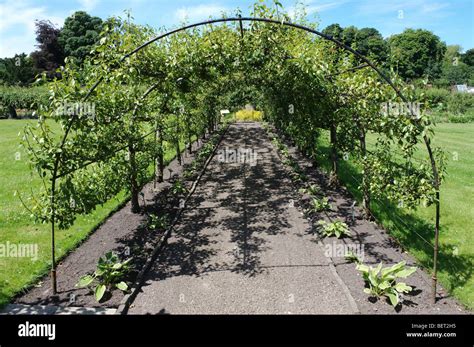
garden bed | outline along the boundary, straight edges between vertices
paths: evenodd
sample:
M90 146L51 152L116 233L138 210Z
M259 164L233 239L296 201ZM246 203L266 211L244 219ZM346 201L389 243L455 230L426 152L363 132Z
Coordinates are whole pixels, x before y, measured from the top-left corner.
M57 266L58 294L53 297L52 292L51 275L46 275L37 284L24 293L18 295L13 303L35 305L53 305L69 307L100 307L117 308L125 296L124 292L117 290L107 293L101 301L97 302L92 291L87 288L79 288L75 286L83 275L92 273L96 269L98 260L108 252L113 251L122 260L132 258L131 262L132 270L123 280L129 284L134 283L138 274L166 230L151 230L146 226L150 215L166 216L171 221L179 210L180 196L171 192L173 185L194 160L198 152L208 140L199 140L193 144L192 153L183 152L183 165L179 164L177 159L172 160L164 171L166 180L162 183L150 182L143 187L140 196L142 214L132 214L130 201L110 217L79 246L62 260ZM186 188L190 187L195 175L188 175L183 182Z
M306 177L306 181L292 180L296 190L312 185L318 186L323 196L328 197L331 208L327 211L306 216L313 225L314 242L318 243L325 249L342 249L362 245L364 250L364 264L376 266L382 261L385 267L405 260L408 266L417 266L417 271L404 281L413 288L412 292L404 295L400 304L395 309L383 298L377 300L363 292L365 284L360 272L355 269L356 265L338 254L330 257L338 274L349 290L362 314L390 314L396 312L407 314L457 314L466 312L465 308L461 305L438 283L436 304L432 304L431 287L432 283L429 269L423 269L412 256L403 249L399 242L387 233L385 229L376 223L363 218L362 209L356 205L352 208L355 201L347 189L341 186L336 188L329 185L329 178L314 162L303 155L290 140L285 139L284 135L277 135L288 148L289 155L298 165ZM320 219L331 221L339 220L345 222L351 230L351 236L342 238L330 237L320 237L317 228L317 223ZM300 208L302 213L309 205L310 197L306 194L302 194L300 200L294 203ZM292 171L291 167L287 166L290 176ZM275 135L274 128L269 129ZM280 155L280 159L284 160L284 156Z

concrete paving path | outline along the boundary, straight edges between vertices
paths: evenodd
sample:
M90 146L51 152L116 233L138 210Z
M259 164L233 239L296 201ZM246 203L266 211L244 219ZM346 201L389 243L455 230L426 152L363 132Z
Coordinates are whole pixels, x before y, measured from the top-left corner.
M315 242L308 222L292 202L298 200L298 194L292 186L284 167L264 130L259 124L251 123L232 124L199 185L165 249L147 274L146 282L129 310L129 314L337 314L357 313L357 308L347 289L338 276L330 260L324 254L324 249ZM252 151L242 156L244 150Z

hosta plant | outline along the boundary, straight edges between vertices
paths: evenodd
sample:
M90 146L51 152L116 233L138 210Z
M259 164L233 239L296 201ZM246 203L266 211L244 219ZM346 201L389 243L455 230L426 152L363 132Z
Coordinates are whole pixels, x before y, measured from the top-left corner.
M97 268L94 273L83 276L76 285L78 287L87 287L93 290L95 298L98 302L102 299L105 293L116 288L122 291L128 291L128 285L122 280L130 270L130 264L131 258L122 262L121 262L116 254L112 252L107 252L105 256L100 258L98 262Z
M408 293L412 291L412 287L409 286L402 282L397 282L397 278L406 278L416 271L416 267L407 267L405 260L390 267L383 268L383 264L381 262L376 268L363 264L357 264L356 269L361 272L368 287L364 289L364 292L372 296L379 298L383 296L388 298L392 306L396 307L400 301L400 295L404 293Z
M167 215L160 216L152 214L151 213L149 217L148 225L147 225L149 230L165 230L168 228L169 224L169 219Z
M331 209L331 206L327 197L324 197L320 199L318 198L313 198L310 203L311 205L308 212L319 212L326 211Z
M288 158L290 156L289 151L287 147L282 147L281 152L282 155L286 158Z
M184 171L182 177L186 180L190 180L196 173L197 164L193 164L196 162L194 162L185 170Z
M321 227L322 234L327 237L335 236L339 238L352 235L346 223L339 221L331 222L327 222L321 219L318 223Z
M300 193L307 194L313 196L315 196L321 193L321 191L319 187L315 185L310 185L305 188L300 189Z
M178 180L173 184L171 190L174 195L179 195L183 194L187 192L187 188L185 186L182 181Z

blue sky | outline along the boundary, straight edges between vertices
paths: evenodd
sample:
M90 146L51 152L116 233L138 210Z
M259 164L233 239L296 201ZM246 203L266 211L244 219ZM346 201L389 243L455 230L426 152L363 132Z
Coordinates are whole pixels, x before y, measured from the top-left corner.
M210 16L219 17L222 11L231 11L238 7L246 14L253 0L204 0L198 1L180 0L16 0L0 0L0 57L12 56L16 53L24 52L29 53L35 49L34 19L48 19L59 26L63 24L65 18L77 10L85 10L91 14L104 18L114 15L121 15L125 9L130 9L137 23L148 24L157 28L165 26L170 27L177 25L186 17L191 22L207 18ZM448 44L460 44L465 50L474 47L474 0L301 0L308 5L309 19L319 22L321 29L332 23L338 23L344 26L354 25L358 27L376 27L385 37L401 32L406 28L424 28L432 31ZM283 0L284 7L289 10L295 5L296 0Z

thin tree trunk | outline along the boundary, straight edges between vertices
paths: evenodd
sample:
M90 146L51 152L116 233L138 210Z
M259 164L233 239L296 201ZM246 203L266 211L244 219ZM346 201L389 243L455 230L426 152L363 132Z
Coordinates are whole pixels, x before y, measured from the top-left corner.
M368 169L366 163L366 157L367 153L366 148L366 138L365 134L363 130L361 130L360 139L360 145L362 153L364 164L364 173L362 177L363 202L362 200L364 214L366 219L371 219L371 207L370 209L371 199L367 177L368 173Z
M176 154L179 165L182 165L181 152L179 141L179 137L177 135L176 140Z
M157 164L158 168L157 181L161 184L164 180L164 160L163 139L163 133L161 128L158 128L158 147Z
M332 166L330 176L330 184L333 185L337 185L339 184L338 175L338 164L337 143L337 130L336 126L332 124L330 128L330 132L331 154L331 160Z
M130 175L130 179L131 201L131 209L132 213L136 213L140 212L139 197L139 189L137 180L136 163L135 150L132 144L129 144L129 155Z
M181 152L179 140L180 140L179 135L180 131L179 124L179 114L177 114L176 125L176 139L175 143L176 147L176 156L178 160L179 165L182 165Z
M191 154L192 154L192 135L190 131L188 134L188 153Z

